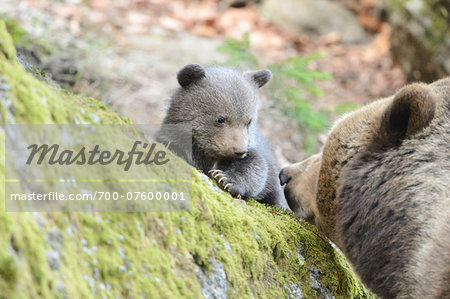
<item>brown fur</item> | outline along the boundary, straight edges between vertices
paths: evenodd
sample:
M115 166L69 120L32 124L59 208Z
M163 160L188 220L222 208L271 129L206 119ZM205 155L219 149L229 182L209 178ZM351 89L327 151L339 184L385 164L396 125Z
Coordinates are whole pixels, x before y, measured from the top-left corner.
M331 240L339 246L366 285L382 298L450 298L450 110L450 77L429 85L415 84L404 87L394 96L377 101L342 118L332 129L323 150L319 167L306 170L303 166L309 160L284 168L280 174L281 183L286 183L285 193L293 211L317 224Z
M302 162L297 163L290 168L286 168L280 179L283 183L286 179L292 178L291 186L292 185L294 189L285 189L287 199L289 199L288 204L291 209L296 212L298 216L308 220L314 224L318 225L314 220L314 216L318 214L317 203L310 198L314 198L317 191L317 177L313 175L319 171L321 163L321 154L317 154ZM301 176L292 176L297 173L301 173L306 174Z

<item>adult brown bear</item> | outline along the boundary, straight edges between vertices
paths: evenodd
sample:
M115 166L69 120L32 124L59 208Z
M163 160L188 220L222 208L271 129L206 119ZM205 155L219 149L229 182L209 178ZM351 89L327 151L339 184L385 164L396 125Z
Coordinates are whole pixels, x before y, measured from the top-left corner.
M345 116L332 128L322 152L304 161L284 168L280 174L281 183L286 184L285 193L289 204L293 211L317 225L344 253L362 280L374 293L383 298L450 298L450 77L428 85L415 83L402 88L396 95L375 102Z

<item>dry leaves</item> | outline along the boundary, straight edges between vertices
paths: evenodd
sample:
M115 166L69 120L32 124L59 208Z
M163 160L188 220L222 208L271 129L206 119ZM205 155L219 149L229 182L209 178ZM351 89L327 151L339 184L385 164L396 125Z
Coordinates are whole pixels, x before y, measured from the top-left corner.
M321 51L325 56L311 67L332 73L335 79L331 82L322 83L324 95L318 105L328 106L340 101L355 101L364 103L384 95L392 93L404 83L404 76L393 64L389 52L389 45L390 28L386 23L382 23L375 15L379 0L339 0L342 4L357 14L360 24L368 31L374 33L371 42L365 45L345 45L340 43L340 36L334 32L313 40L303 35L295 35L285 32L261 17L256 6L252 5L242 8L219 9L219 0L188 1L176 0L90 0L86 1L68 0L64 2L50 2L42 0L25 0L30 4L51 12L62 27L68 28L75 37L81 35L84 30L88 31L95 27L115 40L121 46L132 46L136 36L158 32L159 28L165 32L173 32L175 38L177 33L184 32L208 38L221 39L226 36L240 39L244 33L249 32L252 49L261 61L268 63L283 59L296 54L305 55Z

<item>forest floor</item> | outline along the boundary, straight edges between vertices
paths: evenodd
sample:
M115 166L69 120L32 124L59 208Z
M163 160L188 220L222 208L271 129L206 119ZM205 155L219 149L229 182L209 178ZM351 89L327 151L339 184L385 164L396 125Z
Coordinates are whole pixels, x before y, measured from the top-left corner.
M341 103L365 104L378 98L391 95L405 83L405 77L400 68L395 65L389 52L389 26L380 21L375 30L366 27L370 38L366 44L354 45L342 44L336 36L331 34L314 39L285 32L261 16L257 7L252 5L242 8L222 9L217 1L145 0L72 0L58 1L36 0L2 0L0 15L14 20L31 36L40 41L43 49L27 51L33 62L52 75L57 82L74 91L99 98L112 109L131 118L134 123L145 124L161 123L164 115L164 107L171 93L177 86L175 73L186 63L210 64L227 60L226 54L217 50L226 37L240 38L249 31L251 50L258 58L262 67L295 55L306 56L320 51L322 57L310 63L309 69L331 73L334 79L316 83L324 91L320 97L307 97L315 110L326 109L332 112ZM304 140L297 122L284 116L273 104L270 99L264 98L261 106L260 125L264 134L272 141L280 164L301 160L309 154L303 150ZM325 132L317 135L319 142L317 148L323 142ZM330 124L340 113L331 113Z

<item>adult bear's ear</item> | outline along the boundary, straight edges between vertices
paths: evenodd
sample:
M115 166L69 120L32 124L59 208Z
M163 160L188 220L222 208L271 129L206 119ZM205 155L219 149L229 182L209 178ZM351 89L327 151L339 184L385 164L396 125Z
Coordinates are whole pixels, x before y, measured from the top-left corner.
M386 143L390 145L396 145L405 139L407 139L415 134L420 132L430 124L435 115L436 107L436 97L430 88L424 84L415 83L404 87L398 91L389 107L385 111L381 119L380 138L382 143Z
M270 81L272 77L272 73L270 70L266 69L265 70L253 71L246 71L245 74L251 81L255 82L258 87L259 89Z
M194 83L205 77L206 75L204 68L200 65L196 64L188 64L178 71L177 76L178 83L184 88L185 88Z

